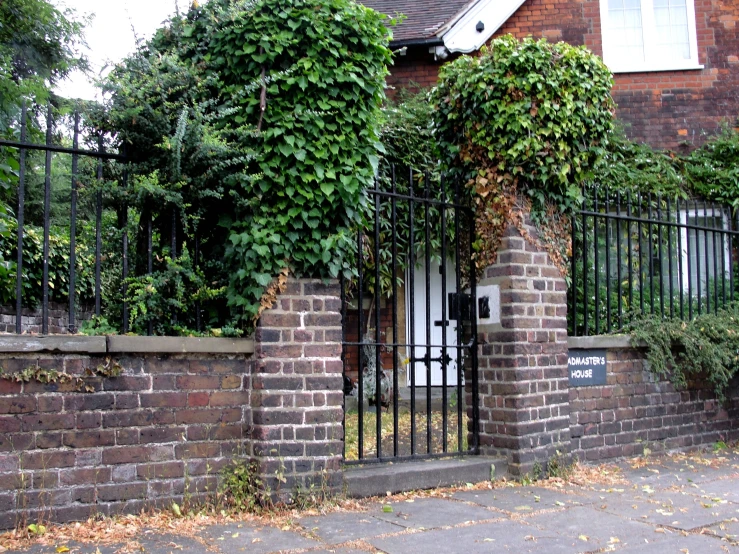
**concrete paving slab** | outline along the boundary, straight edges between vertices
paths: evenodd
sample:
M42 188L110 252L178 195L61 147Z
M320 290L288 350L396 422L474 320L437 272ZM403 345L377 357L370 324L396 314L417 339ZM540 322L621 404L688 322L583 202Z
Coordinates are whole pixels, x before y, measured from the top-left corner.
M724 479L695 484L685 489L686 492L703 496L711 500L717 498L735 503L739 503L739 478L735 479Z
M734 547L729 543L718 538L705 535L692 535L684 536L676 532L674 533L667 533L658 538L642 544L636 544L615 549L615 552L622 554L653 554L657 553L662 554L714 554L718 552L725 552L722 547L731 551L735 551Z
M585 546L581 550L592 551L609 547L614 544L620 544L624 545L642 542L646 539L651 539L654 534L654 526L634 521L615 515L606 512L594 510L592 506L583 506L570 508L556 512L532 515L526 520L543 531L562 537L579 541Z
M380 519L369 513L333 513L323 516L304 517L297 521L306 531L318 537L323 541L330 544L336 544L404 531L407 527L398 524Z
M504 459L480 456L469 456L460 458L421 461L388 465L368 465L347 468L344 473L344 480L348 496L365 497L383 495L389 492L394 493L467 483L472 482L476 483L501 477L507 473L507 465Z
M525 514L545 510L560 510L573 506L578 506L594 502L591 498L572 493L566 493L538 487L515 487L486 491L466 491L455 493L452 498L473 503L503 511L507 513Z
M96 554L98 548L100 553L101 554L114 554L121 549L121 545L100 546L88 544L82 544L71 542L66 542L53 545L43 546L39 545L35 545L28 549L23 551L26 554L53 554L57 553L57 547L66 546L69 550L69 554Z
M714 524L735 517L739 517L739 505L723 500L715 500L681 492L675 492L655 491L655 494L636 494L630 497L623 495L611 498L595 507L599 510L627 517L632 520L684 530L689 530Z
M204 532L204 537L225 553L247 552L251 554L265 554L287 550L311 548L322 545L320 542L307 538L294 531L284 531L270 526L253 527L242 524L232 523L233 524L215 526L208 529Z
M136 539L141 545L142 551L151 554L201 554L205 551L205 547L196 541L185 537L169 535L157 535L153 534ZM126 551L126 543L107 545L85 544L74 542L64 542L46 546L37 545L24 552L28 554L54 554L59 552L57 548L67 546L69 554L115 554Z
M739 545L739 520L735 521L730 520L728 521L719 523L708 527L704 529L704 532L723 538L732 543Z
M468 522L491 520L501 517L501 515L481 507L474 506L448 499L426 498L408 502L404 501L384 504L392 508L393 512L384 512L378 505L375 517L405 528L422 529L430 529L456 525Z
M523 523L506 520L499 522L474 525L370 539L370 544L388 554L426 554L433 552L475 554L507 552L519 554L536 553L558 554L563 553L571 554L586 551L577 540L549 533Z

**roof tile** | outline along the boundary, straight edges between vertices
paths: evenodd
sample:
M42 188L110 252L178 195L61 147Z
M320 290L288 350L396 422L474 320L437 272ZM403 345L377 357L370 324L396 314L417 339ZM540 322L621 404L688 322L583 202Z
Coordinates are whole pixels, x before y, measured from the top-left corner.
M438 29L450 21L466 6L474 2L469 0L359 0L362 4L379 12L391 16L402 14L406 16L403 22L392 28L394 41L432 38Z

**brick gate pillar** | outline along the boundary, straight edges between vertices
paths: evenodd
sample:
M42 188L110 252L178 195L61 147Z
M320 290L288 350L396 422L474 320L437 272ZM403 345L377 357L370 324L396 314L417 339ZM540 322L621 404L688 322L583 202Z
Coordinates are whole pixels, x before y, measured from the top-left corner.
M480 444L483 453L507 456L510 474L520 476L530 471L536 461L545 468L548 460L558 452L568 455L570 442L567 353L566 282L547 254L526 241L515 226L510 226L504 234L496 263L487 268L478 286L478 299L488 294L493 313L489 319L479 319L478 332L480 349L479 368ZM526 230L535 237L536 230L529 225Z
M253 426L252 434L253 455L259 464L262 476L273 491L292 492L296 486L307 487L327 478L331 487L340 482L343 450L343 387L341 353L342 341L340 289L336 281L326 284L321 280L289 278L285 291L278 296L274 306L262 314L255 335L255 372L253 378L252 408ZM281 473L286 481L281 483L276 477Z

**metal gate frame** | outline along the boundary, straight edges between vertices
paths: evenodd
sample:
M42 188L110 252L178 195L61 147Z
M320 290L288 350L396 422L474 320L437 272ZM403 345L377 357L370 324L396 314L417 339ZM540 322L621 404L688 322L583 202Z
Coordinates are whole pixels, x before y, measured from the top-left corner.
M374 188L368 191L373 211L368 226L357 233L357 275L352 284L342 278L342 359L347 386L347 353L356 352L359 363L357 370L358 443L356 460L345 460L346 465L425 459L479 453L479 429L476 274L472 246L475 238L474 211L470 203L464 203L458 180L453 181L453 201L447 198L448 192L442 177L438 181L439 188L432 193L432 181L429 175L408 170L408 182L397 183L395 167L391 167L384 191L377 179ZM432 442L432 387L425 386L426 400L426 431L425 444L418 445L416 417L424 413L416 411L415 363L422 362L426 367L426 383L431 384L431 362L437 362L445 366L453 359L448 353L456 350L457 384L454 388L457 395L456 449L449 448L448 418L449 412L447 373L443 370L441 447L434 450ZM382 441L382 401L375 403L375 419L374 454L365 452L363 364L363 349L369 359L374 355L375 368L381 368L381 348L392 348L392 404L386 417L393 417L393 446L384 452ZM425 343L415 343L414 283L416 263L408 263L408 278L405 285L408 293L410 332L404 343L398 342L398 280L399 256L398 203L407 203L407 249L399 255L417 261L417 242L422 243L425 274ZM391 242L390 276L392 285L387 292L376 286L369 295L374 314L374 336L372 341L364 340L363 330L365 289L368 281L381 282L380 264L376 263L368 275L364 267L364 252L370 252L373 260L381 260L380 245L382 240ZM430 318L431 297L430 284L431 239L432 235L430 212L437 210L440 235L442 320L431 323ZM398 348L405 348L410 354L408 362L410 368L410 447L402 449L399 443L399 377ZM347 340L348 288L355 290L358 313L357 340ZM380 309L383 291L392 312L392 341L382 341ZM431 344L431 325L445 327L456 320L456 345L448 345L446 333L442 332L441 344ZM447 293L446 270L450 253L454 254L455 272L455 293ZM465 413L470 420L467 448L463 448L463 421ZM375 371L374 390L382 392L384 372ZM419 210L422 215L420 239L416 239L416 214ZM389 206L389 221L381 221L383 203ZM454 232L452 250L447 243L450 229ZM449 211L454 213L452 230L447 221ZM425 356L414 356L418 348L425 349ZM432 348L440 352L438 357L432 357ZM407 194L398 190L398 184L407 189ZM469 292L461 293L464 283ZM465 271L460 260L468 264ZM347 412L345 408L345 440ZM465 218L465 229L460 223Z

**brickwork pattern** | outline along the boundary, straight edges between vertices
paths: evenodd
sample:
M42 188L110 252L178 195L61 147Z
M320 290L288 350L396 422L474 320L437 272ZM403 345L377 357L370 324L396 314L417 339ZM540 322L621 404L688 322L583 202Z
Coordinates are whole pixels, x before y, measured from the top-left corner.
M569 425L566 314L566 284L558 269L551 264L548 256L523 239L518 229L512 226L506 231L499 250L497 263L488 268L479 286L494 284L500 285L501 324L478 326L479 346L480 442L483 453L507 454L509 471L513 475L522 475L529 471L537 461L543 465L558 452L566 454L569 449ZM536 234L534 227L527 227L530 234Z
M654 147L675 149L698 146L706 139L705 133L715 132L724 120L735 124L739 108L739 3L713 0L695 0L696 26L699 62L705 67L699 70L623 73L615 75L614 97L618 105L617 117L626 124L626 131L632 139L650 144ZM537 38L544 37L553 42L564 41L574 45L585 45L598 55L603 55L599 0L527 0L494 35L499 36L510 33L519 38L530 36ZM433 86L437 80L439 63L434 61L432 54L419 50L412 55L397 57L388 82L399 89L412 81L423 86Z
M253 395L253 450L260 463L263 476L274 491L280 487L276 474L282 472L286 479L281 488L289 492L297 486L308 487L321 479L327 479L329 486L338 485L343 455L343 387L341 353L342 339L340 290L337 281L326 284L319 280L290 279L285 292L280 295L275 306L262 315L256 333L254 388Z
M189 494L193 497L215 491L218 472L232 459L249 454L247 437L251 421L250 397L252 361L243 356L188 355L125 357L114 358L125 369L121 377L96 379L94 393L77 393L68 385L0 381L0 528L13 527L20 519L62 521L81 520L96 514L107 515L136 512L147 506L168 506ZM68 355L0 354L0 367L7 373L35 366L81 375L103 362L103 358Z
M694 384L689 390L677 391L669 381L659 380L645 368L644 351L632 349L609 349L607 355L607 385L601 386L570 388L570 430L572 438L572 453L582 460L600 460L642 454L647 447L653 452L710 444L720 440L728 441L739 438L739 398L736 391L732 402L725 406L718 403L711 391Z

